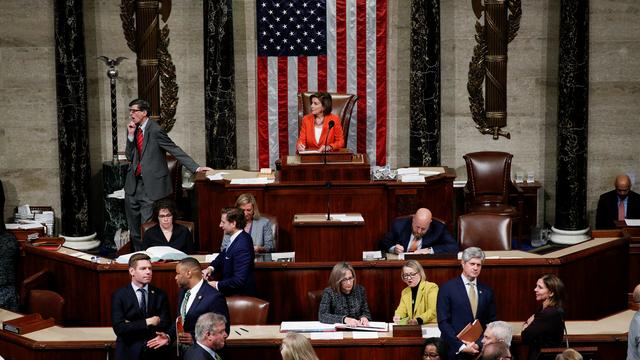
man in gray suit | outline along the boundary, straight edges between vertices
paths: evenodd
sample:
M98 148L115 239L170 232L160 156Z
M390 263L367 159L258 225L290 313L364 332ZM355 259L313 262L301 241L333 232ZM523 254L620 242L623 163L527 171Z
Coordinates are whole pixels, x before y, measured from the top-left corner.
M154 201L164 198L172 193L172 186L166 159L166 152L171 154L184 166L192 172L204 172L212 169L208 167L201 167L168 137L165 131L154 121L149 121L150 104L146 101L141 99L135 99L129 103L129 111L131 120L127 127L128 133L125 154L130 163L125 183L125 210L130 232L130 238L134 251L142 250L142 244L140 230L141 224L151 220Z

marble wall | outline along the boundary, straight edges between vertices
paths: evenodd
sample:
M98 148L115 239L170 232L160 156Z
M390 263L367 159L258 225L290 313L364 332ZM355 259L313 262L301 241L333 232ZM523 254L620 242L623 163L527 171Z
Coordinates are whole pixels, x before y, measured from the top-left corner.
M475 18L468 1L441 1L442 111L442 163L455 169L461 178L465 177L463 153L480 150L503 150L514 154L513 170L524 173L532 171L545 188L539 217L553 220L555 179L559 2L554 0L523 1L523 15L519 35L509 46L508 85L508 127L513 139L496 141L478 133L470 116L466 88L468 65L474 44L473 35ZM3 214L8 217L17 204L50 204L60 211L57 145L53 24L53 0L24 3L17 0L5 0L0 3L0 59L3 65L0 75L0 109L3 113L0 130L0 176L5 182L8 200ZM636 60L640 51L640 26L637 22L640 4L623 0L591 0L589 157L588 180L588 211L594 213L598 194L610 188L615 172L630 172L637 181L640 147L635 139L640 133L634 118L640 90L640 65ZM100 55L130 57L119 66L118 101L120 149L124 148L127 102L136 96L135 56L125 45L119 15L119 0L84 0L88 87L89 130L94 203L102 197L101 162L111 159L109 89L104 65L94 58ZM177 123L169 135L201 164L205 162L203 75L202 0L175 1L168 23L171 33L170 50L177 68L180 101L177 110ZM409 160L409 85L409 49L410 11L409 0L389 1L389 162L393 167L407 165ZM238 168L256 168L255 89L255 0L233 0L238 140Z

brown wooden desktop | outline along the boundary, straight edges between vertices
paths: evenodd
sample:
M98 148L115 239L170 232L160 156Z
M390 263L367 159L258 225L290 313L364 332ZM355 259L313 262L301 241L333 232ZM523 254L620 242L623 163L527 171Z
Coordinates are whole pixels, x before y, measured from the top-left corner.
M556 273L567 283L568 299L572 305L566 309L567 319L596 319L625 309L627 305L627 259L628 243L626 239L596 239L589 242L542 256L518 252L488 252L488 255L501 254L499 258L488 258L483 267L481 280L493 288L498 309L498 318L510 321L524 321L537 307L533 292L536 280L544 273ZM76 326L109 326L111 322L111 295L116 289L129 283L130 279L126 265L95 263L70 256L75 251L63 248L67 253L52 252L25 245L22 261L25 277L48 268L54 276L56 289L66 300L66 324ZM270 302L268 323L273 324L288 320L311 320L316 310L310 308L307 292L325 288L334 262L266 262L256 264L255 275L258 296ZM390 320L404 285L399 276L403 262L396 260L381 261L360 261L352 262L356 272L357 282L365 287L369 296L369 305L375 320ZM425 268L428 280L440 284L460 274L460 261L454 258L419 260ZM154 265L153 284L167 291L172 313L176 312L178 290L175 280L175 263L159 263ZM585 296L593 293L594 284L598 284L599 296Z

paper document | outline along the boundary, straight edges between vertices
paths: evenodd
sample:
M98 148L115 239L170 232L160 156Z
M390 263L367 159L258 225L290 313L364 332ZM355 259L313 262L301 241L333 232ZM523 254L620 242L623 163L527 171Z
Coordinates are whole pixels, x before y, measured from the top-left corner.
M335 325L322 323L318 321L283 321L280 328L280 332L286 332L290 331L295 332L316 332L335 331Z
M427 176L427 177L432 176L439 175L440 173L439 171L423 170L422 169L419 173L420 175Z
M224 179L224 175L229 173L224 172L220 172L212 175L207 175L207 177L208 179L213 181L214 180L222 180Z
M146 249L148 250L135 252L119 256L116 260L117 263L123 264L127 264L130 257L134 254L138 253L142 253L146 254L150 257L152 262L156 262L161 260L178 261L188 257L188 255L181 251L168 246L156 246Z
M258 177L256 178L244 178L232 179L230 183L233 184L269 184L274 182L276 180L263 177Z
M319 154L322 153L318 150L303 150L298 152L300 154Z
M625 219L625 222L627 226L640 226L640 219Z
M387 332L389 328L388 327L388 323L384 322L380 322L370 321L368 326L351 326L344 324L335 324L335 328L339 330L351 330L366 331L370 331Z
M205 256L205 260L208 264L209 263L216 259L219 254L220 253L212 253L214 254L209 254Z
M423 326L422 329L422 334L423 338L436 337L440 338L441 334L441 333L440 329L436 326Z
M375 339L379 338L378 332L361 331L357 331L352 333L352 338L355 339Z
M113 194L108 194L107 197L108 198L124 199L125 195L124 188L123 189L117 190L112 193Z
M409 168L398 168L397 170L397 174L400 175L418 175L419 173L419 168L411 167Z
M422 183L426 182L425 179L424 175L402 175L401 178L401 182L405 183L406 182L417 182Z
M343 332L337 332L333 331L335 332L311 332L309 335L311 340L341 340L345 337Z
M359 214L350 215L344 214L332 214L330 219L343 222L364 222L364 218Z
M36 229L43 228L43 225L40 223L20 223L16 224L5 224L7 230L23 230Z

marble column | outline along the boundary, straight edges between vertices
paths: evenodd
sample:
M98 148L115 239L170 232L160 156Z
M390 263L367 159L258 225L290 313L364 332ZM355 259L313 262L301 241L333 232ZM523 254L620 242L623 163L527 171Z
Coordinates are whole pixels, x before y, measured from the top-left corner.
M206 160L207 166L220 169L225 168L235 168L237 164L235 103L234 60L232 11L232 0L204 0L204 78L205 110L206 144Z
M559 66L557 144L557 170L555 222L551 241L570 244L584 240L589 229L587 213L587 166L588 126L589 32L589 0L561 0L561 7Z
M58 130L61 208L61 234L68 236L85 236L91 234L89 206L91 173L90 168L87 99L86 71L83 16L83 0L55 0L54 5L55 27L55 46L56 88Z
M440 49L440 9L439 0L411 0L411 55L410 78L410 166L430 166L439 165L441 160L440 140L441 134L441 121L440 114L441 106L440 95L441 80Z

